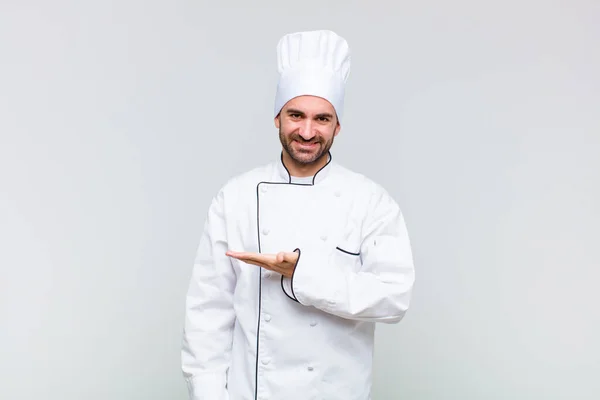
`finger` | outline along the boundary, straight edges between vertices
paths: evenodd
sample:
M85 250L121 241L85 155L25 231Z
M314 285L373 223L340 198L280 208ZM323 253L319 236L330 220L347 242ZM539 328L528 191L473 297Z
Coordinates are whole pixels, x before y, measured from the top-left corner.
M229 251L225 253L227 255L234 258L242 260L257 260L259 259L258 254L249 252L241 252Z
M247 252L241 252L229 251L225 253L231 257L235 258L241 261L255 265L257 265L267 269L274 270L277 256L270 254L266 254Z
M269 269L271 268L266 264L250 260L239 260L246 264L250 265L254 265L262 268Z
M229 251L226 252L226 255L230 256L239 257L244 257L249 255L251 253L247 252L242 252L229 250Z

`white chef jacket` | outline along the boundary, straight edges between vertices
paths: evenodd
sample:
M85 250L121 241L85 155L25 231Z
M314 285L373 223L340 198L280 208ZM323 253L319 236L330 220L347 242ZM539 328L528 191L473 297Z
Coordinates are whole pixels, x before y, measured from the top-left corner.
M234 177L223 186L212 200L198 248L186 300L186 314L182 348L182 369L192 400L370 400L375 323L399 323L408 309L415 277L410 243L402 213L398 205L382 187L373 181L334 162L329 152L329 162L307 183L294 183L281 159ZM259 267L225 256L227 250L267 253L296 250L300 254L292 279Z

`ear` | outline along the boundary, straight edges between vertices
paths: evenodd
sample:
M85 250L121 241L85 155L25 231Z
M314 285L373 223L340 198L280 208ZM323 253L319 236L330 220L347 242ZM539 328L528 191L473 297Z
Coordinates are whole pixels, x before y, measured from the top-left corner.
M274 123L276 128L279 129L280 127L280 114L278 114L274 119Z
M341 126L339 122L339 120L336 122L336 126L334 132L334 137L337 136L341 128Z

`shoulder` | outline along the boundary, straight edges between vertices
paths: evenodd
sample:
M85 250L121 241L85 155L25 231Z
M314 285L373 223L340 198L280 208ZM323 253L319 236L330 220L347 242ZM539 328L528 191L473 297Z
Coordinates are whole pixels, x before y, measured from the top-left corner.
M339 164L335 164L335 174L338 180L345 191L351 193L356 201L363 207L368 209L393 210L399 209L399 204L390 193L380 182L373 178L366 175Z
M272 173L274 166L274 162L270 162L252 168L229 178L219 189L219 196L232 197L238 196L241 192L247 194L249 190L256 190L257 183L263 181L268 180Z
M385 195L389 195L388 191L376 180L364 174L337 163L334 166L334 174L339 181L348 189L353 189L362 193L378 196Z

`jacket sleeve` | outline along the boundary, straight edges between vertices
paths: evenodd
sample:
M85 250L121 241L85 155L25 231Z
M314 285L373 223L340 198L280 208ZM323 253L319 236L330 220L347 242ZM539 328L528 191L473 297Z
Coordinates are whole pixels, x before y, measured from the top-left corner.
M192 275L187 293L185 311L185 321L182 345L182 369L189 392L190 400L228 400L227 383L227 374L229 366L235 316L232 302L235 276L230 259L224 254L227 250L227 242L223 204L223 194L221 190L218 195L212 200L196 254Z
M282 286L287 295L304 306L312 306L331 314L348 319L388 323L397 323L403 318L409 306L415 277L411 247L403 215L398 205L384 190L374 197L369 207L368 216L364 222L359 254L350 253L339 248L320 251L308 249L297 249L299 256L295 270L291 279L287 278L288 282L282 282Z

